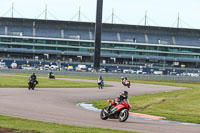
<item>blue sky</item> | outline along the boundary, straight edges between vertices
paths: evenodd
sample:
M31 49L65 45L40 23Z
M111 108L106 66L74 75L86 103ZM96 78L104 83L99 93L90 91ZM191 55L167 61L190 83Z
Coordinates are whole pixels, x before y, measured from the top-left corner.
M115 16L114 19L114 23L119 23L136 25L141 24L139 25L144 25L144 21L145 11L147 11L147 25L155 26L176 27L177 23L178 11L180 15L180 27L187 28L191 28L200 29L200 0L104 0L103 15L103 22L111 23L112 19L111 18L112 11L114 8L114 12ZM0 0L0 16L9 17L11 16L11 11L5 14L12 6L13 2L15 11L14 13L14 17L37 18L44 19L44 13L39 18L39 15L45 10L45 6L47 3L47 8L49 12L51 12L47 14L47 19L70 20L77 21L79 16L75 14L77 14L80 6L81 12L81 21L90 21L95 22L96 6L96 0ZM52 17L53 16L49 14L53 14L56 18Z

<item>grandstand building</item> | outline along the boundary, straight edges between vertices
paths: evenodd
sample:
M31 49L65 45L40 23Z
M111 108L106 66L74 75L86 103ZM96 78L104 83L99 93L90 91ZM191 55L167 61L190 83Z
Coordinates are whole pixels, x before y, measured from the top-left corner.
M103 24L102 27L101 62L108 64L147 65L151 65L173 67L200 68L200 30L194 29L147 26L117 24ZM94 35L95 23L83 22L62 21L14 18L10 18L0 17L0 58L15 58L44 59L77 62L93 62L94 48Z

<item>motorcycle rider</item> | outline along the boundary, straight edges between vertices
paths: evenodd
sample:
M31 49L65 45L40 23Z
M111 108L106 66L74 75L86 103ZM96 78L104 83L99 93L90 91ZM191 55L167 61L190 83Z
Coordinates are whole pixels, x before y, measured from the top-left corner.
M124 79L124 81L125 83L128 79L126 76Z
M50 78L55 75L53 73L51 70L48 74L49 78Z
M118 96L114 101L114 105L119 104L124 100L127 100L128 96L128 91L124 91L119 95Z
M97 81L98 84L102 84L103 86L103 80L102 76L100 76Z
M124 86L126 83L127 80L128 82L128 78L126 77L121 77L121 81Z
M124 79L124 83L126 84L128 80L128 78L126 76Z
M37 77L35 74L36 73L31 73L33 74L29 77L35 82L37 83L35 84L38 84Z
M114 99L110 104L108 108L109 115L113 114L118 110L115 110L111 112L111 108L116 105L119 104L125 100L129 99L128 98L128 91L123 91L120 95L116 96L118 97Z
M103 80L102 76L99 76L98 80L96 81L99 83L103 82Z
M99 83L99 81L103 81L103 80L102 76L99 76L98 81Z

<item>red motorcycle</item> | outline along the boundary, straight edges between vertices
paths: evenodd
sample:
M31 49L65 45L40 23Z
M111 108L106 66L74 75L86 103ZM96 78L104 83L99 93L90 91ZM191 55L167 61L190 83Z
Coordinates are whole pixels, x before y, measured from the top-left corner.
M129 80L124 80L126 81L122 81L122 83L123 85L128 87L129 89L131 85Z
M100 114L101 119L103 120L107 120L108 118L113 119L119 119L120 122L124 122L128 119L129 115L129 111L131 107L128 100L126 100L128 99L124 100L118 104L113 106L110 108L108 107L110 106L108 106L103 109L102 110ZM108 99L108 104L110 104L113 102L109 100Z

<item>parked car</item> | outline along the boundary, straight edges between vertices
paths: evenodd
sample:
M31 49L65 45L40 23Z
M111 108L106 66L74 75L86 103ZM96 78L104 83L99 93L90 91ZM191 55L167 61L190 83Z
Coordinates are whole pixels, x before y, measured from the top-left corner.
M17 69L18 66L16 62L12 62L14 63L11 63L11 68L13 69Z
M50 70L49 65L44 65L44 70L49 70L49 68Z
M102 72L106 72L106 69L104 68L100 68L99 71Z
M121 69L116 69L111 72L118 73L122 73L124 71Z
M76 67L76 71L79 72L86 72L87 70L87 66L85 65L79 65Z
M0 64L0 69L8 69L7 65L6 64L6 63L1 61Z
M60 70L60 67L56 65L51 65L49 68L51 69L49 70L58 71Z
M123 73L137 73L133 70L129 69L125 69L124 68Z
M73 66L68 66L66 70L69 71L73 71L74 70Z

